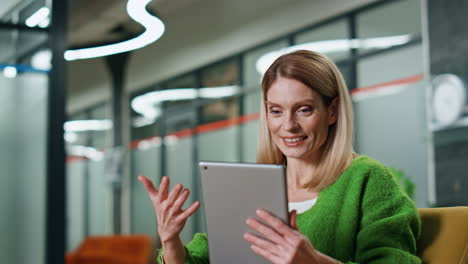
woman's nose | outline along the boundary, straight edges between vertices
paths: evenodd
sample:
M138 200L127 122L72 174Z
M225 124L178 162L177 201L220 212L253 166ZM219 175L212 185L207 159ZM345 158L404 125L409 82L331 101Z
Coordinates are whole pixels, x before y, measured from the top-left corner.
M293 130L297 129L298 125L296 118L293 114L290 114L285 117L285 118L283 126L284 126L285 130L289 131L293 131Z

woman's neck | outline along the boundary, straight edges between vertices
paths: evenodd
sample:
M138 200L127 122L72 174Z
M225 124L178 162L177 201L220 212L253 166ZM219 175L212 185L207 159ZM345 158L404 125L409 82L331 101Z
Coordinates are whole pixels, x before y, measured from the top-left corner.
M303 189L302 185L303 186L310 177L314 175L315 170L318 166L318 162L314 162L314 159L309 159L305 160L288 158L287 161L287 169L286 167L288 189L294 190L297 189Z
M287 169L288 200L290 202L300 202L316 198L318 193L313 191L308 188L304 188L303 186L310 177L310 176L314 174L315 169L315 165L310 162L299 162L296 160L288 160Z

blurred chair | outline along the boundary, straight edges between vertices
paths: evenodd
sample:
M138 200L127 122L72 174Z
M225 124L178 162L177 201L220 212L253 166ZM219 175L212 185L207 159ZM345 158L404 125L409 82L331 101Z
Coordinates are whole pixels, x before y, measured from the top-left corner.
M152 244L151 238L145 235L110 235L108 236L92 236L88 237L83 241L75 252L69 253L66 254L66 264L146 264L150 263Z
M418 209L422 220L422 226L421 235L418 244L418 255L422 260L424 264L468 264L468 207L444 207L440 208L424 208Z

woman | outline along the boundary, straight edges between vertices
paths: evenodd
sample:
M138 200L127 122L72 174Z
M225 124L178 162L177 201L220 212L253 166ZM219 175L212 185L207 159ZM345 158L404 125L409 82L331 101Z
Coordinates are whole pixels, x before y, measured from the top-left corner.
M272 64L264 75L262 83L262 100L258 163L286 164L288 196L291 213L291 227L266 211L258 210L257 215L263 223L253 219L246 219L247 226L262 234L264 239L249 233L244 234L244 239L251 243L251 250L273 263L421 263L415 255L416 244L420 231L420 219L414 204L402 191L388 169L371 158L354 154L352 146L353 130L353 115L349 94L341 73L329 59L318 53L302 50L282 55ZM199 202L195 202L185 211L181 209L190 191L177 184L168 195L169 178L164 177L158 191L147 178L140 176L140 180L145 186L150 196L157 215L159 233L163 247L159 260L169 264L178 263L208 263L207 238L205 234L196 234L192 242L185 247L180 240L179 235L187 218L199 208Z

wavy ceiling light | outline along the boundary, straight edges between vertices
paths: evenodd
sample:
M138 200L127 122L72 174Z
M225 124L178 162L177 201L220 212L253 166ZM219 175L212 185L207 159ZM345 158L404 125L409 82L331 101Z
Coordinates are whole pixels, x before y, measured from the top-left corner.
M70 61L74 60L91 58L111 55L126 52L144 47L154 42L160 38L164 32L165 28L164 23L158 18L149 14L146 10L146 5L152 0L128 0L127 5L127 11L130 17L144 27L145 27L145 32L135 38L121 42L113 44L96 47L72 50L66 51L64 55L66 60Z

